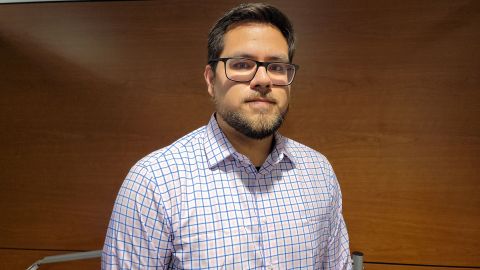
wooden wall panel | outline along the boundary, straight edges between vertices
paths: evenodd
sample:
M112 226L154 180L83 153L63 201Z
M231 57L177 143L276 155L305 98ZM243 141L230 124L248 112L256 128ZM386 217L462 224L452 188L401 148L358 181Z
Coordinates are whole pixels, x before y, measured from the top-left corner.
M290 113L282 132L324 153L332 162L342 186L345 214L350 233L352 250L362 250L371 262L386 262L480 267L480 182L478 178L480 171L480 72L480 1L374 1L358 2L342 1L272 1L290 16L297 30L298 50L294 60L301 68L292 90L293 98ZM237 1L109 1L95 2L0 5L0 166L0 249L2 258L17 266L22 255L26 265L48 250L89 250L101 248L112 205L119 187L130 166L142 156L169 143L207 122L212 109L202 77L205 60L206 34L212 23Z
M27 269L31 265L38 260L48 256L61 255L66 254L69 252L61 251L46 251L24 250L0 250L0 269ZM56 270L75 269L92 270L96 270L100 269L101 259L99 258L93 258L95 259L90 259L66 262L47 264L41 265L38 269L45 270Z
M480 212L479 150L480 146L480 72L480 56L477 52L480 48L479 3L474 1L454 2L419 2L419 1L352 2L320 3L314 8L295 12L302 13L305 19L296 22L301 42L296 62L300 62L302 68L295 85L294 102L286 129L295 138L314 146L329 157L333 164L341 183L344 197L345 214L350 231L352 248L366 252L370 261L429 264L479 266Z

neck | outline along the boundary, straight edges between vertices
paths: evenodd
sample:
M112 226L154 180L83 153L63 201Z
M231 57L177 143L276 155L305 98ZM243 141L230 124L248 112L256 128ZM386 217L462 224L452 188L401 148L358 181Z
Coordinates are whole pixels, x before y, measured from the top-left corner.
M265 161L270 153L272 147L273 139L273 134L267 137L262 139L255 139L248 137L241 133L236 130L232 127L220 117L217 114L217 122L219 126L225 135L236 151L244 155L249 158L249 159L256 168L262 166Z

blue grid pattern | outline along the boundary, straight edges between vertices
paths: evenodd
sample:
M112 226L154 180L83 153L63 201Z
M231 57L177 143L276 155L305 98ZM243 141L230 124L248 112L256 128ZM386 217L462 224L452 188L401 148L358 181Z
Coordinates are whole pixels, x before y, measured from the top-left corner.
M208 125L189 134L170 145L143 158L130 170L120 190L114 207L105 241L102 258L102 269L336 269L351 269L348 235L343 217L340 188L331 166L324 156L305 146L277 134L275 136L276 145L264 164L258 171L246 157L236 152L223 134L213 115Z

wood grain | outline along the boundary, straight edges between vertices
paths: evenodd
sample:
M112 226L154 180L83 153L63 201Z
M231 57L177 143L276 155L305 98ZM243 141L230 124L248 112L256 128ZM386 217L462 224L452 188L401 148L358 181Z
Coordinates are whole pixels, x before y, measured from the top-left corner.
M70 253L67 251L46 251L24 250L0 250L0 269L26 269L36 261L48 256L61 255ZM101 258L95 258L93 259L89 259L67 262L56 263L40 265L39 269L46 270L78 269L91 270L96 270L100 269Z

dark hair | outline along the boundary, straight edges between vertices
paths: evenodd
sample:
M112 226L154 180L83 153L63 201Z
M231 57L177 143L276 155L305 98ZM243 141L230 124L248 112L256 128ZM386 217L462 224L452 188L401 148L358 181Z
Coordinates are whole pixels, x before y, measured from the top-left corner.
M270 5L262 3L249 3L247 4L242 4L225 13L215 24L210 31L208 37L208 61L218 58L223 50L224 46L224 35L231 27L242 23L254 22L271 24L272 25L279 29L279 30L285 38L288 44L288 51L289 61L291 62L293 58L295 49L295 40L293 27L287 16L278 9ZM212 68L215 69L217 63L211 63Z

